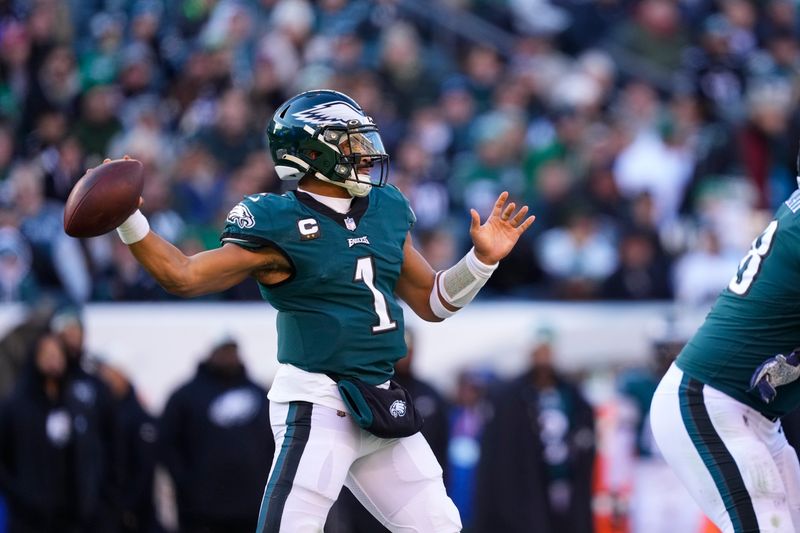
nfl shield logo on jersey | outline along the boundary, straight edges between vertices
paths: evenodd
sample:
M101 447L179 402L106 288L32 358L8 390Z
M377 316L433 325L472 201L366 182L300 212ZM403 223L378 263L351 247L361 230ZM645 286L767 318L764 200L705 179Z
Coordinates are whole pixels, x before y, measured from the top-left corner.
M401 417L406 414L406 402L402 400L395 400L391 405L389 410L391 415L395 418Z
M356 224L353 218L351 217L346 217L344 220L345 225L348 230L353 231L356 229Z

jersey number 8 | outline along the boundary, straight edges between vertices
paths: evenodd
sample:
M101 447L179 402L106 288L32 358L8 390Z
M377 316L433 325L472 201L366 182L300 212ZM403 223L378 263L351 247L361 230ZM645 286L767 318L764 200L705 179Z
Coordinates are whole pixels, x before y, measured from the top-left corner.
M748 253L741 261L737 272L729 283L728 287L731 292L740 296L744 296L748 293L751 286L760 271L763 261L769 253L772 247L773 239L778 227L778 220L773 220L761 234L754 240Z

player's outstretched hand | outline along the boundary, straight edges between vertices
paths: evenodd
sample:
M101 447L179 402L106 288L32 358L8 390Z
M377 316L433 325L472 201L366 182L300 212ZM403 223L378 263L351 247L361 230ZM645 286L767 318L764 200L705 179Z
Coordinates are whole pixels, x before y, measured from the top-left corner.
M525 217L529 209L525 205L515 212L516 206L514 202L506 203L509 196L508 192L502 192L498 198L488 219L482 225L479 215L475 209L470 209L471 217L470 233L475 249L476 257L485 264L494 264L508 255L515 245L520 237L534 222L535 216Z

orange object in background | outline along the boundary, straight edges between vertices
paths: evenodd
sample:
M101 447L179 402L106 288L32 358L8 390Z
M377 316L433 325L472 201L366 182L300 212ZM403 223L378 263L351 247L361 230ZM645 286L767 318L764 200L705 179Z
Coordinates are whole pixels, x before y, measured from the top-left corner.
M632 475L620 475L620 469L626 469L626 464L620 464L620 443L616 441L619 412L618 403L611 401L597 406L595 410L597 452L595 457L593 489L593 508L595 533L632 533L628 513L632 484Z
M720 533L720 531L710 520L706 518L705 521L704 528L702 532L703 533Z
M595 533L651 533L635 527L635 509L631 507L637 502L635 480L643 481L637 477L637 469L643 466L638 462L634 452L634 443L631 439L631 434L626 429L630 422L623 402L616 397L595 406L596 436L597 450L593 483L593 507ZM718 528L696 508L693 512L697 513L694 527L687 530L682 529L679 533L721 533ZM659 490L659 486L651 486L648 490Z

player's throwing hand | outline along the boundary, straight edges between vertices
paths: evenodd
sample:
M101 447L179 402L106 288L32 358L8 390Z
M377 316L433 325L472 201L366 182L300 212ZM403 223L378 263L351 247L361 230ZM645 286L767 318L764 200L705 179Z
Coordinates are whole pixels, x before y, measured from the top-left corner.
M525 231L534 223L535 215L524 218L528 211L528 207L524 206L515 212L516 206L514 202L506 204L509 194L505 190L498 198L488 219L481 225L479 213L474 209L470 209L471 217L470 233L475 249L475 255L482 262L489 265L496 263L508 255L515 245L520 236Z

